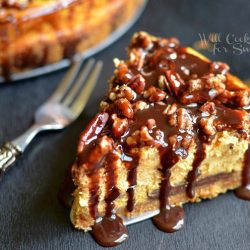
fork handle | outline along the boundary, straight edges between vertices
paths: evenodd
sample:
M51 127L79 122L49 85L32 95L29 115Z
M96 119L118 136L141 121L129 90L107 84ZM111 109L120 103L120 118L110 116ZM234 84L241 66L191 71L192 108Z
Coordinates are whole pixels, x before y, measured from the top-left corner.
M0 149L0 176L3 176L4 172L15 162L19 155L21 155L22 151L21 150L18 146L11 142L6 142Z

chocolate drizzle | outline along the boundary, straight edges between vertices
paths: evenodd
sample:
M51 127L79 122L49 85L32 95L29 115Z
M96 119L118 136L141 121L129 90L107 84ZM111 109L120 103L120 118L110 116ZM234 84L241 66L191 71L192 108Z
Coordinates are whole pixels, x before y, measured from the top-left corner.
M162 179L160 187L160 196L159 194L160 202L160 213L153 218L154 223L159 229L168 233L171 233L180 229L184 224L184 211L182 207L176 206L170 206L169 199L169 194L171 186L170 182L170 178L171 174L170 171L173 166L178 162L179 156L175 154L173 150L168 148L166 149L160 149L160 155L162 170L161 168L162 175Z
M171 197L173 188L170 180L173 169L179 161L187 158L190 151L195 151L191 170L188 174L186 180L186 194L189 199L195 199L200 167L206 156L206 149L220 131L237 131L243 140L247 138L249 119L249 111L245 107L250 104L249 91L238 88L232 88L232 84L227 82L229 67L223 63L206 61L191 53L186 49L181 47L176 39L155 39L144 33L138 33L133 39L129 48L130 58L128 62L119 62L117 67L107 99L101 104L101 108L104 113L98 114L82 135L79 146L77 165L72 166L76 184L80 185L78 178L84 174L89 178L89 208L90 214L95 222L92 233L100 245L109 246L120 243L128 237L126 229L121 219L116 213L114 201L119 197L120 192L117 186L117 168L122 162L122 167L127 169L128 194L127 211L133 213L136 207L135 193L137 182L137 172L142 148L157 148L160 158L159 169L161 176L159 195L159 203L160 213L153 218L154 224L161 230L170 233L180 229L184 224L184 209L180 206L174 206L171 201ZM100 169L104 169L106 180L105 200L106 206L105 214L102 218L98 211L100 182ZM242 182L244 191L250 186L250 149L246 153ZM227 84L231 86L229 90Z
M93 225L91 233L95 240L101 245L107 247L112 247L120 244L124 242L128 237L128 233L127 229L123 224L123 223L122 219L118 216L114 214L112 217L106 216L102 218L100 218L100 223L99 221L97 222Z
M123 155L123 159L125 163L126 168L128 169L128 173L127 180L129 184L129 187L127 191L128 198L127 205L127 209L130 213L131 212L134 210L135 200L134 193L134 189L137 183L137 171L139 156L136 154L129 154L127 153Z
M198 137L199 139L196 140L196 150L194 160L192 166L192 170L188 173L187 180L188 183L186 192L189 198L194 198L195 196L195 192L194 185L199 175L199 167L206 156L205 150L206 148L206 144Z
M114 203L113 203L115 200L119 195L119 190L116 186L117 181L116 168L116 163L119 158L115 153L110 153L106 159L105 165L106 177L107 181L106 182L106 195L105 199L106 205L106 216L112 217L111 216L113 215L114 211Z
M115 199L119 196L119 191L116 185L117 178L116 173L116 161L120 158L114 153L110 153L107 157L105 162L106 180L107 178L106 185L106 195L105 199L106 205L106 213L104 217L98 219L95 223L92 228L92 235L99 244L106 247L110 247L115 246L125 241L128 237L128 233L127 228L123 225L123 221L119 216L115 214L114 207L114 203Z

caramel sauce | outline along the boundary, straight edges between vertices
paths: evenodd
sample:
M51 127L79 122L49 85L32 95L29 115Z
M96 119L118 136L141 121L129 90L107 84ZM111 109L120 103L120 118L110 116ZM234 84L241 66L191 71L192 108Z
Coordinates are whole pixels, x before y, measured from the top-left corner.
M153 218L153 223L161 230L169 233L179 230L184 224L184 211L182 207L170 204L169 200L173 188L170 182L171 170L179 161L188 157L191 144L196 148L192 165L192 169L187 175L186 195L191 199L195 198L195 191L198 182L199 168L206 156L206 146L212 142L218 132L226 130L239 132L244 137L246 133L244 123L248 116L248 110L241 107L232 99L226 103L221 97L225 91L219 91L206 85L209 77L219 74L226 77L228 68L222 64L205 61L189 53L177 43L159 39L147 45L147 40L142 43L133 41L130 50L139 50L141 57L133 63L129 61L124 68L120 67L116 76L112 81L112 91L117 86L124 84L135 88L136 95L129 101L132 106L139 100L147 103L147 108L137 110L132 114L123 112L115 101L106 100L108 107L103 110L107 113L98 114L87 128L81 138L78 154L77 166L73 167L74 171L84 170L89 179L89 190L90 194L89 205L90 214L95 221L92 234L99 244L106 246L113 246L127 239L128 233L120 217L116 214L114 202L119 196L119 190L116 186L117 182L116 163L120 159L126 168L128 185L127 194L127 211L132 213L136 206L135 189L137 182L137 170L140 158L140 147L153 147L158 149L160 160L159 170L162 176L158 198L159 202L160 213ZM246 152L242 182L242 187L235 192L238 196L249 199L250 174L250 149ZM104 168L106 175L106 214L101 218L98 212L100 175L98 170ZM159 79L162 75L166 77L164 84L165 95L155 96L151 99L140 90L145 87L146 92L152 85L157 89ZM123 135L118 137L113 134L114 121L110 118L114 113L121 119L128 119L128 125L125 129ZM108 144L112 147L104 152L96 149L101 146L100 138L106 136L111 140ZM194 91L189 90L191 80L199 81L202 87ZM213 118L213 123L209 126L204 128L203 124L207 117ZM95 160L91 162L90 158L92 154L96 155ZM140 75L146 81L140 84ZM207 112L203 110L206 105L210 107ZM171 108L175 110L170 112Z

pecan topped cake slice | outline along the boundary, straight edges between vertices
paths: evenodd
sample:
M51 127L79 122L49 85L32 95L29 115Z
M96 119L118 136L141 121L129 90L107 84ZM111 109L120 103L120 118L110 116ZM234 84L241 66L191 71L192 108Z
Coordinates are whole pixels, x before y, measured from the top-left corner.
M162 231L173 232L181 228L184 222L184 211L181 204L188 202L196 202L206 198L212 198L231 189L237 189L236 194L245 200L250 198L249 186L250 182L249 116L250 104L249 90L240 80L229 73L229 67L223 63L210 61L190 48L183 48L176 39L157 38L141 32L134 35L128 50L129 59L126 61L114 60L116 68L114 76L111 80L108 94L105 100L101 102L101 110L89 124L80 137L77 159L72 168L72 174L75 187L73 205L71 209L71 220L75 227L86 231L90 229L97 242L105 246L114 246L124 241L129 236L123 222L124 218L135 217L149 211L158 210L159 212L153 219L153 223Z

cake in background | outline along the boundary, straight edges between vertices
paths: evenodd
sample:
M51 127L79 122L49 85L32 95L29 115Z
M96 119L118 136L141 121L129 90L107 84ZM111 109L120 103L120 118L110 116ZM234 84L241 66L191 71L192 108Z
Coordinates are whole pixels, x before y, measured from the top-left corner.
M64 58L71 58L77 53L82 52L104 40L108 35L130 19L143 4L144 0L0 0L0 76L10 80L11 74L58 62Z

